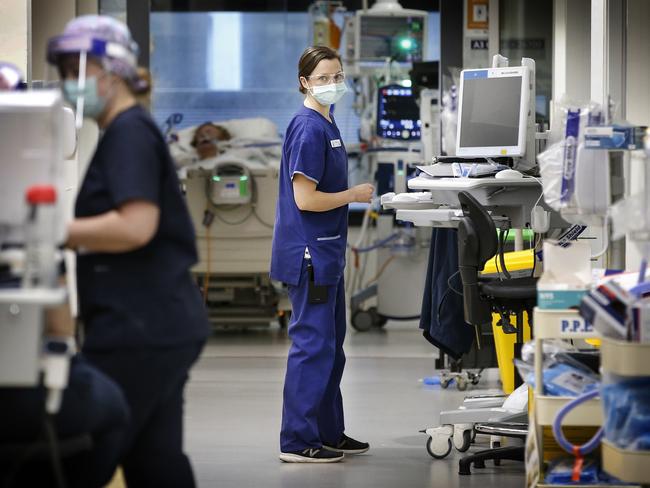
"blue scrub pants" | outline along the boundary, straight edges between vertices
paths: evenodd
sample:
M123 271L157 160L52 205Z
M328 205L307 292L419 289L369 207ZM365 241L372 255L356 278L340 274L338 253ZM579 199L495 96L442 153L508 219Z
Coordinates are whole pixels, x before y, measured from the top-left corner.
M346 329L345 291L343 277L335 286L328 286L328 299L325 304L308 304L308 279L305 260L302 268L299 285L287 287L293 311L288 331L292 344L289 352L285 382L281 438L281 452L299 451L309 448L320 448L324 443L331 446L338 444L344 432L344 418L340 385L345 363L343 348Z

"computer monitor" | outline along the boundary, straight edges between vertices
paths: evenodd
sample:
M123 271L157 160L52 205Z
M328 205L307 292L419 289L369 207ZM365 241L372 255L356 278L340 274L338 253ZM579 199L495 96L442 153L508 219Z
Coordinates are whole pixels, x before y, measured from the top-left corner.
M43 91L0 92L0 231L15 228L20 228L26 221L29 210L25 200L27 188L37 185L53 185L62 190L63 148L62 128L64 119L60 90ZM0 241L6 233L0 232Z
M366 12L358 11L354 23L354 50L348 54L349 60L364 66L381 65L388 59L398 63L410 63L425 60L427 43L427 13L423 11L401 9L385 11L371 9Z
M529 102L529 72L527 67L494 68L462 71L458 115L458 128L456 148L456 156L479 157L519 157L525 155Z
M386 139L391 139L407 141L414 140L419 140L421 136L421 131L420 110L415 97L411 88L398 85L388 85L379 88L377 97L377 112L376 116L377 122L376 132L379 137Z

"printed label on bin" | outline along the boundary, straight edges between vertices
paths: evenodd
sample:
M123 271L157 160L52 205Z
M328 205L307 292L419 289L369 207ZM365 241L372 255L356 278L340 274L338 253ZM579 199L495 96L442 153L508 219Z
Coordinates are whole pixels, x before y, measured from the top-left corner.
M559 335L573 335L577 334L592 335L594 331L593 326L580 317L573 317L569 318L561 318L559 321Z

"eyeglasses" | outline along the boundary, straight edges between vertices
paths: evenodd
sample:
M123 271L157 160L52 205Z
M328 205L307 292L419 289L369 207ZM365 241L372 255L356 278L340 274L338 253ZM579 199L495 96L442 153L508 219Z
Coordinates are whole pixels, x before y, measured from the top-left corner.
M308 79L313 79L316 85L325 85L331 82L336 83L342 83L345 79L345 72L340 72L335 74L331 75L324 74L307 76Z

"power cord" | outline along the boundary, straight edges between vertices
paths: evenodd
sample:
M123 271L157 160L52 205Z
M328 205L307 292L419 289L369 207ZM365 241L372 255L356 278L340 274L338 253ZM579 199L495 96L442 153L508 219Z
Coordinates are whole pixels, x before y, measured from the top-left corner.
M51 464L57 488L64 488L68 485L66 483L62 465L60 448L54 425L53 415L46 415L44 421L44 427L46 438L50 448Z
M505 261L505 243L510 231L509 229L506 231L500 230L499 241L499 258L502 270L507 280L511 279L511 275L507 269Z

